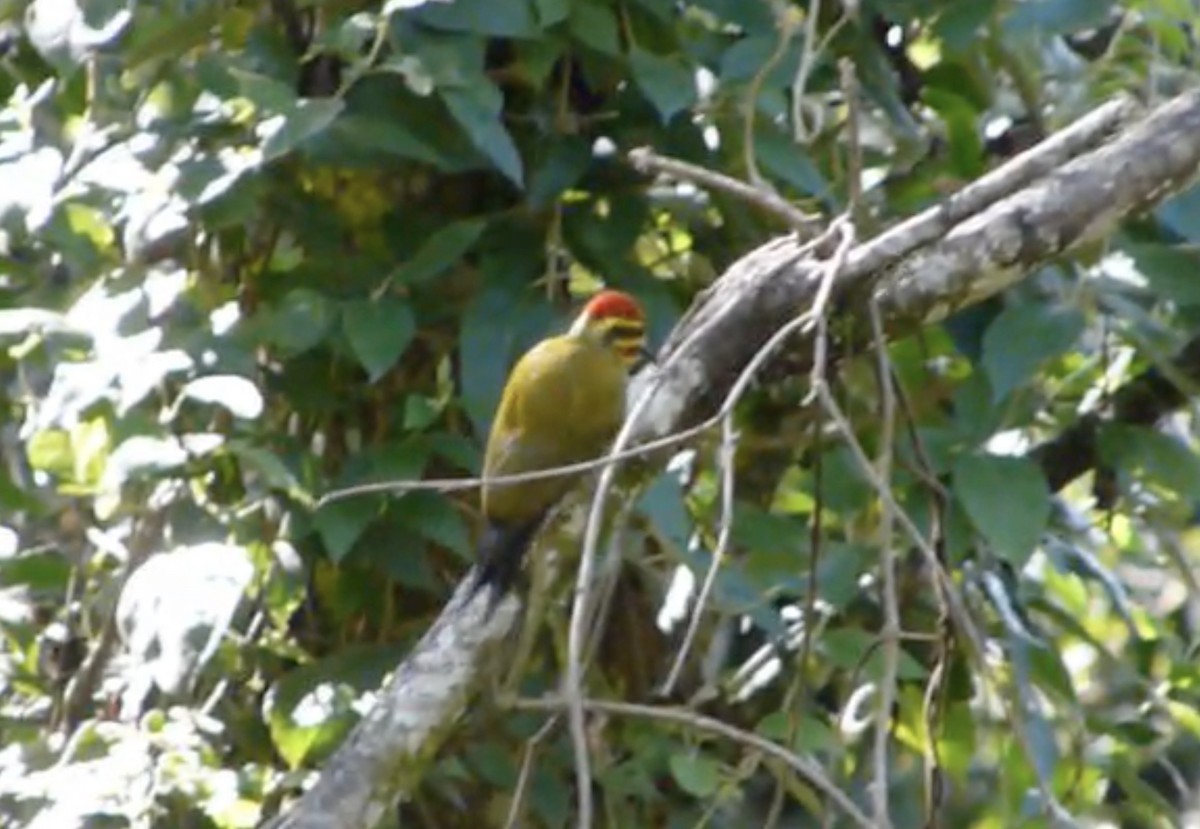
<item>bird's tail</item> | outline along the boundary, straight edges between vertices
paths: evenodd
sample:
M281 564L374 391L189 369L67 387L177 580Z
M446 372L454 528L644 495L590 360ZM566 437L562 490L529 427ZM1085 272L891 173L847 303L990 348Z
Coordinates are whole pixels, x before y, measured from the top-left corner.
M534 520L517 524L487 522L477 545L477 562L471 596L487 585L494 589L497 599L507 593L512 587L520 570L523 558L542 522L544 515L539 515Z

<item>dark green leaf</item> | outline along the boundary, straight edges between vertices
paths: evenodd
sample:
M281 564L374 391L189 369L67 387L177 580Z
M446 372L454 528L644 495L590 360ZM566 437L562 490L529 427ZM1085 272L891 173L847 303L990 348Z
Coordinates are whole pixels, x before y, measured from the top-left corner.
M1084 316L1076 309L1040 303L1024 303L1006 309L992 322L984 336L982 362L991 383L993 401L1000 401L1031 377L1045 360L1063 353L1075 343L1084 328Z
M1035 549L1046 526L1050 512L1050 492L1039 465L1026 458L973 454L961 456L954 465L953 478L955 494L975 526L1000 555L1017 567L1022 566Z
M421 536L459 554L462 559L469 560L473 557L467 525L460 511L454 507L454 503L441 494L423 491L417 491L406 495L391 504L389 509L397 519Z
M998 0L973 0L966 3L949 3L938 18L933 30L950 52L959 53L969 49L978 42L977 38L984 26L988 23L998 4Z
M572 3L571 0L532 0L539 25L543 28L547 28L568 19Z
M1028 0L1013 6L1013 10L1004 22L1005 29L1012 34L1036 32L1046 36L1071 33L1103 25L1109 18L1110 10L1113 4L1112 0Z
M1111 424L1102 429L1099 443L1101 455L1105 462L1124 476L1157 484L1189 498L1200 492L1200 460L1190 448L1177 439L1148 428Z
M585 45L601 53L613 56L621 55L621 51L617 20L612 11L608 6L582 0L571 4L570 12L569 27L572 36Z
M439 275L464 256L475 244L488 224L486 219L469 219L448 224L429 237L409 260L399 267L390 277L399 284L419 284Z
M511 136L501 120L502 96L496 86L483 77L466 86L441 88L441 96L455 120L462 126L475 148L482 153L517 187L522 187L524 175L522 161Z
M1180 306L1200 305L1200 252L1192 248L1153 244L1129 244L1125 249L1134 260L1138 270L1145 276L1155 294Z
M634 79L646 97L658 111L663 123L669 121L674 115L696 102L696 89L692 71L676 56L664 57L636 48L631 49L629 60Z
M639 508L649 519L657 533L680 550L687 548L691 529L691 523L678 480L670 472L657 477L652 484L642 491L638 504Z
M414 20L431 27L453 31L466 31L493 37L521 38L537 36L540 32L539 24L534 15L530 0L454 0L454 2L429 2L409 13Z
M695 797L704 798L712 796L717 790L720 784L720 766L713 758L701 753L676 753L671 756L669 763L672 774L679 786Z
M267 340L282 349L287 356L296 356L315 346L323 340L332 326L335 318L335 310L324 296L310 289L298 288L288 292L276 307L269 312L263 324L263 331Z
M336 562L346 555L368 525L379 514L379 499L370 495L342 499L324 505L314 515L313 522L331 559Z
M1159 207L1156 214L1169 229L1180 237L1192 242L1200 242L1200 184L1190 188L1168 200Z
M827 199L831 191L829 183L812 161L803 147L770 125L764 125L755 132L757 156L764 169L774 177L781 180L802 194L820 199Z
M414 337L416 330L416 319L409 305L390 297L384 297L376 301L362 300L347 304L342 309L343 328L353 351L372 382L376 381L395 364Z
M592 154L591 149L585 141L573 135L553 141L545 157L532 173L528 191L528 200L533 207L543 207L552 203L566 190L572 187L580 180L590 163Z

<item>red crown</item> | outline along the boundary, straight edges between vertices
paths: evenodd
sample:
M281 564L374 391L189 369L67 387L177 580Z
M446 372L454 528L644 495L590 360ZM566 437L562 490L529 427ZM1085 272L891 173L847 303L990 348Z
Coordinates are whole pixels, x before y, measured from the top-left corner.
M604 290L593 296L585 306L584 313L592 319L617 318L640 320L644 319L644 314L638 302L629 295L623 292L612 290Z

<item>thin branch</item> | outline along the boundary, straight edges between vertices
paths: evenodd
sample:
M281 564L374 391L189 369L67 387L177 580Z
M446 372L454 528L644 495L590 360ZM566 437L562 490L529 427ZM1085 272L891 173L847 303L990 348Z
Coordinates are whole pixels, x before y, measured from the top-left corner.
M639 171L645 173L658 173L725 193L774 215L796 230L802 239L810 238L819 231L821 220L819 216L805 212L769 188L756 186L717 172L680 160L660 155L649 147L639 147L628 152L627 156L631 164Z
M817 762L805 756L791 752L757 734L738 728L720 720L685 709L674 707L662 707L622 702L585 699L581 703L585 709L606 714L644 718L680 724L719 735L759 751L785 764L833 802L857 825L863 829L876 829L875 824L858 807L843 790L836 786ZM549 698L545 699L520 699L513 702L515 708L527 710L559 710L567 704L565 700Z
M703 612L715 583L715 578L727 548L732 525L733 507L733 468L735 441L732 429L732 412L762 367L774 354L776 350L794 334L806 332L816 326L820 331L824 324L831 287L854 240L853 228L843 218L833 222L828 235L838 234L842 236L834 255L824 268L823 286L812 309L782 327L763 345L746 366L728 394L720 410L724 422L723 458L726 479L723 485L723 510L720 537L701 590L696 602L686 635L663 689L664 696L670 694L692 645Z
M883 653L883 668L878 687L878 706L875 726L873 799L875 820L880 829L890 829L888 754L893 708L895 704L901 633L895 572L897 556L894 547L895 511L885 503L881 520L880 542L882 579L881 587L884 621L880 636ZM874 342L878 361L877 370L882 406L880 446L877 467L880 478L886 483L891 480L895 436L894 432L896 403L892 379L893 372L887 349L882 320L877 302L872 301L869 306Z

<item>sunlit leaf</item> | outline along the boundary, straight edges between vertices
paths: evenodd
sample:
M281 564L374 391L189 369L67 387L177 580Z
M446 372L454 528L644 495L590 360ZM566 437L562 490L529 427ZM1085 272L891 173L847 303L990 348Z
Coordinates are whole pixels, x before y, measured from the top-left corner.
M262 395L255 384L246 378L234 375L212 375L193 380L186 384L180 392L181 398L191 399L198 402L216 404L222 406L235 416L251 420L256 419L263 413L264 403Z

